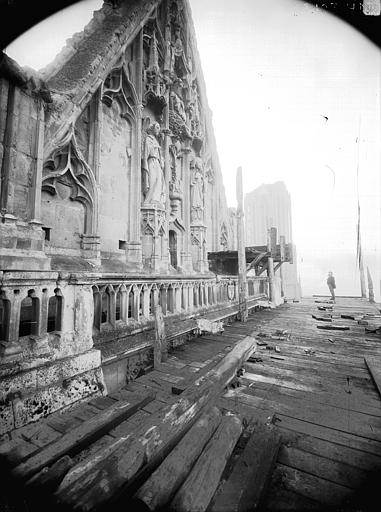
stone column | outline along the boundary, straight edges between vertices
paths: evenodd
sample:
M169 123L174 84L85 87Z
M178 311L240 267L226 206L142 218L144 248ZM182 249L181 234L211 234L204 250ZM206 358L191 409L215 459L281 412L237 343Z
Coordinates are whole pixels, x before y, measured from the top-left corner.
M20 316L20 309L21 299L19 291L16 293L11 289L2 289L2 296L3 300L8 301L8 317L9 323L7 331L7 340L0 342L0 357L5 362L11 361L23 351L18 339Z
M44 141L44 131L45 127L44 118L44 104L42 100L38 100L38 105L36 125L35 156L35 164L32 175L31 192L29 196L30 212L30 219L29 223L39 226L41 225L41 196L42 174L43 163Z
M186 140L183 144L182 172L183 180L183 218L185 231L184 242L184 248L182 254L181 253L183 268L184 272L192 272L193 270L190 234L191 231L190 226L190 211L191 207L190 202L190 190L189 163L191 150L189 146L189 140Z
M269 282L269 300L271 301L275 301L275 291L274 270L274 266L273 259L272 257L268 257L268 268L267 270Z
M185 282L182 286L181 290L182 294L182 299L183 309L185 312L188 311L188 284L186 283Z
M181 307L181 289L179 285L177 284L174 289L175 295L175 311L178 313L180 313L182 308Z
M17 117L15 114L16 105L19 94L17 89L13 84L9 83L8 94L8 99L6 109L5 127L3 145L3 156L1 168L0 211L9 215L13 215L14 190L13 186L15 182L14 172L11 171L12 167L12 162L16 153L15 145L15 141L17 126Z
M167 313L167 285L164 285L161 289L161 304L163 315L166 315Z
M140 308L140 290L138 286L134 285L133 288L133 315L132 315L135 320L138 321L140 320L140 316L139 312Z
M133 130L132 149L130 168L131 169L130 178L129 209L128 241L126 253L127 261L134 264L137 269L141 269L142 265L141 225L141 212L140 208L142 192L141 191L141 155L142 133L142 108L143 86L142 80L143 62L143 31L141 30L135 41L136 76L138 77L135 85L138 99L138 103L135 107L136 118L135 129Z
M191 282L188 286L188 311L191 312L193 311L194 307L194 287L192 283Z

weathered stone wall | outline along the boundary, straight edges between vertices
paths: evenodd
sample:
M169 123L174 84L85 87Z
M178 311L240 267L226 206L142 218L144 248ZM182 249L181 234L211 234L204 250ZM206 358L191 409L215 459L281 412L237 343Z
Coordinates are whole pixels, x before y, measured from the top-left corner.
M100 216L99 220L101 245L101 251L118 255L126 255L123 247L119 248L119 241L127 242L127 227L129 220L129 191L131 175L131 126L127 119L121 117L120 106L115 101L111 107L103 106L102 110L103 118L101 136L100 175Z
M228 300L227 285L219 288L208 268L207 252L234 248L233 228L226 201L203 79L188 4L180 0L120 1L114 8L105 4L80 36L45 70L44 77L28 74L4 55L0 63L0 152L1 174L0 270L0 409L5 431L35 420L58 409L106 392L101 367L101 350L109 388L113 390L135 376L141 367L151 364L152 337L132 337L153 327L153 302L159 301L166 317L208 309Z

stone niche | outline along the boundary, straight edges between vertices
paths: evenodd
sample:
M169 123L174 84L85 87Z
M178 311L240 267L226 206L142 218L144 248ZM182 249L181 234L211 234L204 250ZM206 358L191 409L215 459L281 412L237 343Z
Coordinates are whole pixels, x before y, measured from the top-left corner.
M84 205L78 201L74 201L70 198L72 190L70 185L63 180L56 184L57 195L53 196L46 192L42 192L42 220L45 233L45 246L47 253L60 248L60 254L80 253L81 236L84 232L85 228L85 219L86 211Z
M120 250L119 241L127 241L126 231L129 220L129 179L131 171L132 143L132 125L126 117L122 117L119 103L114 101L110 107L102 104L103 118L101 141L100 172L100 220L99 225L101 240L101 252L106 253L112 253L117 257L123 257L124 253Z

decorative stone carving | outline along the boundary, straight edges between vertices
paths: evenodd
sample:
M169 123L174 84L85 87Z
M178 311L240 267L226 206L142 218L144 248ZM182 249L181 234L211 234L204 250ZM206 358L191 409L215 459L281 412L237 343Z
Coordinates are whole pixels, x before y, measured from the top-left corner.
M121 117L129 117L132 121L136 121L137 117L137 106L139 103L137 94L135 88L128 75L128 67L123 59L118 67L114 68L110 73L104 82L102 98L102 102L110 108L114 100L118 102L121 108Z
M203 165L201 157L194 157L190 164L191 178L191 222L196 224L203 223L204 217L204 184Z
M220 243L224 250L227 250L228 248L228 233L227 228L225 222L223 222L221 226L220 239Z
M84 204L87 212L85 229L86 233L91 233L95 226L94 217L97 208L96 185L94 174L87 163L78 146L74 131L74 127L72 124L68 131L56 148L45 162L43 169L42 186L42 190L47 192L53 195L57 194L61 184L70 187L70 198Z
M146 25L143 40L144 47L148 56L148 63L144 70L144 104L151 104L154 110L156 115L161 115L162 112L167 103L167 82L161 71L159 60L159 51L155 28L151 28L151 31Z
M161 147L159 142L160 126L156 121L147 130L148 133L144 143L142 159L143 184L144 200L143 204L164 205L166 200L165 182L164 171L163 173L164 163Z

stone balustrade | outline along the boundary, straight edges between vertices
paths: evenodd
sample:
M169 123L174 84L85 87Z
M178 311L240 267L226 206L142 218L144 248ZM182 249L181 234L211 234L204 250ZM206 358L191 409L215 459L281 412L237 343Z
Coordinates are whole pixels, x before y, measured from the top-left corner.
M136 326L154 319L154 303L160 304L165 318L173 315L197 313L205 309L216 308L220 305L231 304L238 301L238 285L237 278L230 276L219 276L214 278L172 279L158 279L150 278L133 281L129 280L105 283L103 279L92 286L93 294L94 314L93 333L94 337L109 330L128 325ZM267 277L250 277L247 283L247 292L248 298L267 294Z

